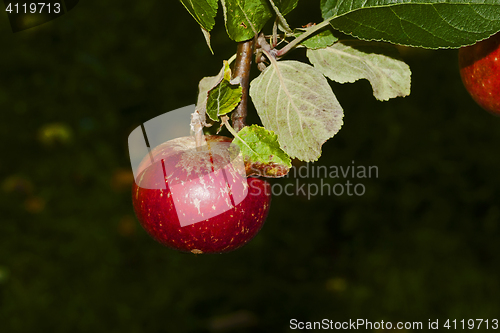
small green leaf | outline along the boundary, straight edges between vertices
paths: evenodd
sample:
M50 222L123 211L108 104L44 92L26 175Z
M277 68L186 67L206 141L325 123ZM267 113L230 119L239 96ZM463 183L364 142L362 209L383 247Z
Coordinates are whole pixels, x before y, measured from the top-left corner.
M242 93L242 89L241 85L233 85L228 81L224 79L214 88L208 93L208 98L206 106L206 112L209 117L214 121L218 121L218 117L221 115L227 114L235 109L241 100Z
M220 0L223 6L225 23L227 32L230 38L238 42L247 40L253 38L262 29L265 24L272 16L273 12L269 5L267 0Z
M291 157L306 161L313 161L318 159L321 154L321 147L326 140L334 136L342 126L343 111L324 76L312 66L296 61L279 61L265 69L250 85L250 95L264 126L277 134L281 148Z
M295 9L299 1L300 0L274 0L275 5L276 5L283 16L287 15L290 12L294 9Z
M223 74L223 79L227 81L231 81L232 72L228 61L224 61Z
M316 50L307 50L307 56L314 67L331 79L339 83L354 82L360 79L368 79L373 89L374 96L379 100L385 101L397 97L404 97L410 94L411 78L411 72L409 66L403 61L399 59L399 55L397 50L394 46L382 43L359 41L361 40L344 40L336 43L329 47Z
M284 16L284 15L279 7L275 2L274 0L268 0L275 13L278 20L277 22L278 26L278 28L287 33L291 33L293 32L289 26L289 25ZM288 2L285 6L289 5Z
M440 48L455 48L473 44L492 35L500 30L500 0L358 0L321 0L321 7L323 18L331 21L331 25L336 29L360 39L369 40L385 41L397 44L435 49Z
M331 28L324 30L303 41L301 44L310 49L317 49L324 48L330 46L335 43L338 39L333 33L332 29ZM301 34L306 32L310 29L314 29L314 25L313 27L306 28L304 32L299 32L294 35L297 37L301 35Z
M217 13L218 4L218 0L180 0L183 5L203 29L204 29L208 32L212 30L212 29L215 24L215 17Z
M199 90L196 108L201 114L206 114L206 108L208 96L209 91L218 85L224 78L225 73L229 67L228 63L225 60L222 68L218 75L209 77L204 77L199 83L198 90Z
M240 149L244 159L246 171L248 176L253 175L275 178L285 176L291 167L291 162L290 158L280 147L275 133L257 125L243 127L238 133L238 137L235 137L233 141Z

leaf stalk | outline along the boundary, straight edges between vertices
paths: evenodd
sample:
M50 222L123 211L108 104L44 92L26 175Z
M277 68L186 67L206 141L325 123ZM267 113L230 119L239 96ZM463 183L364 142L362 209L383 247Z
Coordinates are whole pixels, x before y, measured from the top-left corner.
M293 40L291 42L281 49L277 51L276 55L278 56L276 57L281 57L284 55L303 41L309 37L330 24L330 20L326 20L316 25Z

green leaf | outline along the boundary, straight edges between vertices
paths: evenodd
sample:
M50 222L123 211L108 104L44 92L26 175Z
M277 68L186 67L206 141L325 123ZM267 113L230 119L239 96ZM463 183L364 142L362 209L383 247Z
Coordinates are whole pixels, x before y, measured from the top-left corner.
M382 43L359 41L361 40L346 40L338 42L327 48L315 50L307 50L307 56L314 67L331 79L339 83L354 82L360 79L368 79L372 87L374 95L378 100L384 101L393 98L406 96L410 94L411 72L408 65L399 59L399 55L397 50L394 46Z
M215 24L215 17L217 13L218 4L218 0L180 0L183 5L203 29L204 29L208 32L212 30L212 29Z
M330 20L333 27L343 32L364 40L381 40L397 44L435 49L440 48L457 48L465 45L469 45L486 38L500 30L500 0L445 0L393 0L321 0L321 8L323 17Z
M322 31L303 41L300 45L304 45L306 47L311 49L315 49L324 48L330 46L339 39L333 35L333 30L332 32L331 28ZM306 33L309 30L314 28L314 26L307 28L304 32L300 32L295 34L296 37L300 36L302 33Z
M268 0L276 15L278 20L277 19L278 28L287 33L292 33L292 31L289 25L284 16L284 14L282 14L280 10L274 2L273 0Z
M280 147L275 133L257 125L247 126L240 130L232 142L239 146L245 163L246 172L248 176L253 175L275 178L285 176L291 167L291 162L290 158Z
M210 41L210 32L215 24L215 17L217 13L218 5L218 0L180 0L183 5L198 23L200 25L203 35L210 50L213 55L213 52Z
M287 15L290 12L294 9L295 9L299 1L300 0L274 0L275 5L277 6L283 16Z
M219 116L226 114L234 110L237 106L241 100L242 93L242 89L241 85L233 85L228 81L224 79L214 88L208 93L208 97L206 109L207 114L212 120L217 121Z
M218 75L209 77L204 77L199 83L198 90L199 90L196 108L201 114L205 114L207 110L206 108L208 97L209 91L216 87L224 78L226 72L229 68L229 64L225 60L222 68Z
M321 147L324 142L335 135L342 126L343 111L324 76L311 66L297 61L281 61L268 67L255 79L251 82L250 95L264 126L276 133L282 149L291 157L306 161L313 161L318 159L321 154Z
M230 38L238 42L247 40L253 38L262 29L265 24L272 16L272 10L268 4L268 0L220 0L223 6L225 23L227 32Z
M268 0L276 13L278 19L278 28L287 33L292 33L292 31L284 17L286 15L294 9L298 5L298 0Z

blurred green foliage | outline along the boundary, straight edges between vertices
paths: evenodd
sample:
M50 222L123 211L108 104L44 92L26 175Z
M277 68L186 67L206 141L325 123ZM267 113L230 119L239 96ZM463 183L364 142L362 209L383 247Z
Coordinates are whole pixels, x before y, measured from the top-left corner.
M331 84L345 110L344 128L324 146L323 156L315 165L374 165L379 167L379 178L352 180L366 185L365 196L274 197L266 226L250 244L226 255L196 256L177 253L154 242L141 228L133 214L130 195L131 180L127 146L128 133L140 123L158 115L195 102L198 82L203 76L216 75L223 61L232 55L236 47L226 36L220 17L212 36L215 56L211 55L197 26L179 2L143 1L131 2L87 0L56 21L15 34L11 33L6 16L0 15L0 110L0 332L244 332L287 332L292 317L302 321L364 319L375 321L424 321L431 319L495 318L500 312L500 234L500 159L497 153L500 136L500 120L481 110L467 94L459 79L456 50L426 51L402 48L403 56L413 70L412 96L383 103L375 101L367 81L344 85ZM303 1L290 17L290 24L301 25L320 20L319 9ZM302 179L306 183L318 183L320 179ZM272 180L283 184L293 179ZM304 57L299 50L293 56Z

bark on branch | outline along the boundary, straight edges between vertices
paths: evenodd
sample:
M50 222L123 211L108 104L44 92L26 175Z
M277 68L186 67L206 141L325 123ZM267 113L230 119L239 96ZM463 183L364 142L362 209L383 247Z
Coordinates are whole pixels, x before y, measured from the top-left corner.
M255 39L251 39L243 42L239 42L237 48L237 54L232 72L233 78L240 77L240 80L242 88L242 98L240 103L233 113L231 118L233 127L237 132L246 126L247 107L249 91L250 72L255 45Z

